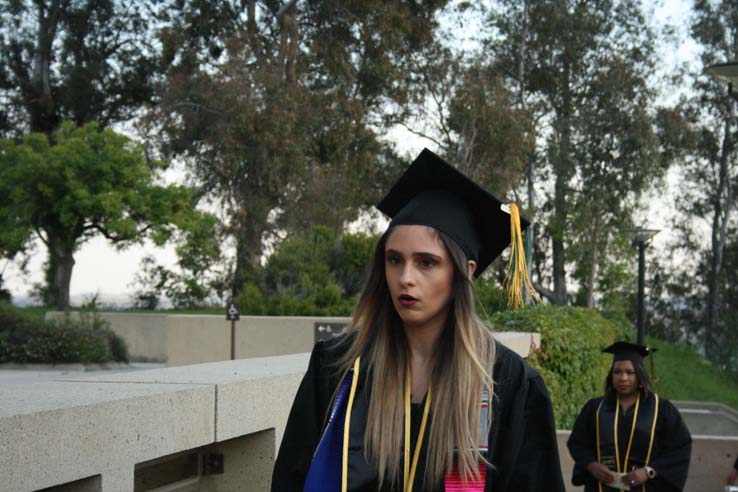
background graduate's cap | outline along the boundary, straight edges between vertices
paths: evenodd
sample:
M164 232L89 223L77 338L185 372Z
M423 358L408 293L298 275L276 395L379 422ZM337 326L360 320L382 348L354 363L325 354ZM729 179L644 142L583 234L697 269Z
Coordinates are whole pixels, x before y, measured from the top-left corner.
M644 358L649 356L658 350L656 348L623 341L618 341L602 350L603 353L607 353L614 354L614 358L613 362L628 360L643 367ZM653 357L650 357L652 377L655 382L657 379L654 368L653 361Z
M516 204L505 204L430 150L424 149L394 185L378 205L379 210L392 218L390 227L401 225L423 225L435 228L448 236L458 244L468 257L478 263L474 274L477 278L489 265L512 241L511 270L515 279L519 264L522 260L522 271L525 272L521 230L527 228L530 222L520 217ZM522 293L519 300L522 304Z

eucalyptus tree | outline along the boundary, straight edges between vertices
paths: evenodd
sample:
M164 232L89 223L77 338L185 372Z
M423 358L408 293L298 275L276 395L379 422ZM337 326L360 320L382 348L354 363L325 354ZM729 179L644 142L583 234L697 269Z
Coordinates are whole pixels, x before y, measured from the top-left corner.
M157 1L125 2L113 0L0 0L0 99L4 102L0 108L0 130L7 136L17 137L28 132L42 132L50 135L63 121L71 121L79 126L95 120L103 127L130 119L145 104L152 101L153 83L157 73L155 40L152 29L151 15L156 9Z
M704 323L704 340L706 355L711 358L723 342L721 316L723 276L731 278L733 271L724 270L724 255L730 229L735 224L736 190L738 183L738 156L736 152L736 126L735 117L738 98L735 88L729 93L727 85L703 73L696 73L693 78L692 90L695 95L688 103L688 113L697 137L696 149L683 167L685 182L677 207L686 214L708 224L709 242L699 234L701 240L693 247L702 252L705 244L709 245L706 249L707 264L703 264L706 293ZM702 0L694 3L691 27L691 37L698 43L701 69L714 64L738 60L738 2L726 0L714 2ZM683 230L685 239L689 237L694 231ZM690 221L685 221L682 226L688 228Z
M494 3L489 15L487 45L496 58L500 70L517 89L521 102L528 107L536 123L537 151L529 162L529 201L534 199L532 180L538 175L542 181L536 188L544 193L545 202L536 208L535 221L545 221L547 230L543 237L550 237L551 289L538 282L539 290L555 303L568 303L567 270L574 266L574 274L588 290L587 301L592 304L597 265L605 259L612 232L632 219L633 206L655 177L661 175L667 163L659 136L659 112L655 108L655 92L649 76L655 63L655 35L644 12L644 4L634 0L606 0L602 2L551 1L519 2L501 0ZM549 250L539 243L539 250Z
M170 155L184 159L203 192L213 196L222 206L236 244L236 264L233 283L234 295L259 266L265 238L273 231L304 230L317 223L339 228L380 195L386 181L397 173L399 161L383 139L387 103L404 104L412 54L433 41L437 24L434 15L446 2L441 0L418 3L395 0L298 2L292 1L201 2L193 0L172 3L161 36L166 79L161 95L161 104L150 120L153 136L161 132L161 148Z

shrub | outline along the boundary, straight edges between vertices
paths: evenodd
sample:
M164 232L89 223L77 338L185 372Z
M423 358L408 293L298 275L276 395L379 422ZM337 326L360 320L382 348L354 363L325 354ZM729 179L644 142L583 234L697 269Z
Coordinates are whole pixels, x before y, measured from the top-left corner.
M111 361L128 362L127 351L124 341L110 330L105 321L93 314L81 313L77 319L68 315L58 320L47 322L29 316L21 310L9 304L0 302L0 362L37 363L102 363Z
M339 236L330 228L317 226L305 233L288 238L278 245L265 266L242 290L236 297L242 314L256 315L347 316L351 314L359 291L363 284L365 272L378 238L370 235L345 233Z
M597 311L585 308L542 306L515 311L501 311L492 316L491 321L496 331L540 332L541 336L541 347L529 356L528 361L541 375L546 382L553 402L557 428L569 430L586 400L602 394L604 390L604 381L612 360L600 352L604 347L625 336L630 328L623 325L623 319L614 316L610 320Z

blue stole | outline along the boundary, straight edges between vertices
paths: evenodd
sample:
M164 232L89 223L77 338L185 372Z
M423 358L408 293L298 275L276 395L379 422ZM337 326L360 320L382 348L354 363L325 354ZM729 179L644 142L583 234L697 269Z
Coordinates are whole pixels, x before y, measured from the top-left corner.
M313 457L305 482L303 492L342 492L342 482L344 434L347 412L349 391L355 376L354 369L350 369L344 378L340 386L324 432Z

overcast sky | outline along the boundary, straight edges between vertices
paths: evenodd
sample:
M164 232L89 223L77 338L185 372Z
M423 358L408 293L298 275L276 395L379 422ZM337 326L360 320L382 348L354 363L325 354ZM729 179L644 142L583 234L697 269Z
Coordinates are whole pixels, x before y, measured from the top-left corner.
M171 267L176 260L173 247L157 248L150 244L132 247L118 252L101 237L97 237L86 243L75 256L76 261L71 282L72 305L78 305L98 292L100 301L104 304L123 306L129 303L132 283L142 258L148 254L154 255L160 263ZM27 274L23 274L16 264L0 259L0 268L6 287L10 290L16 303L26 303L33 284L42 282L42 267L47 252L39 242L28 265ZM687 39L687 21L689 14L689 3L685 0L668 0L655 10L655 18L662 23L671 23L679 29L681 39ZM695 59L696 47L692 42L686 42L680 47L665 47L662 58L666 71L673 71L679 63ZM405 131L398 130L390 133L390 138L396 142L400 151L414 155L429 143ZM672 208L661 204L654 198L650 211L644 214L644 227L664 229L668 221L667 211ZM663 233L655 238L655 248L662 246L669 238L668 233Z

